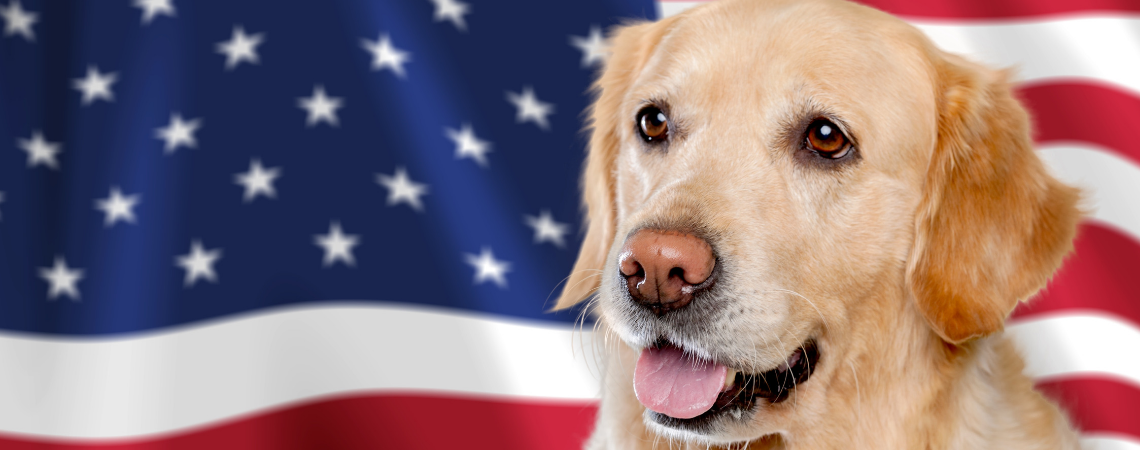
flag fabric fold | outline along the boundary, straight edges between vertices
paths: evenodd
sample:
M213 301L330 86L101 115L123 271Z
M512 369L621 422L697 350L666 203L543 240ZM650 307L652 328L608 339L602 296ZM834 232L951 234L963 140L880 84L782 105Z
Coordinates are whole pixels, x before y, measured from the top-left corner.
M473 449L580 449L592 426L599 384L595 336L575 312L547 312L571 267L581 235L578 184L587 139L582 130L592 80L605 58L604 30L628 20L672 15L701 2L616 0L570 2L388 1L341 0L320 2L142 0L107 2L0 0L0 326L0 447L18 449L288 448L451 448L449 438L461 438ZM1091 207L1073 253L1042 294L1017 310L1006 329L1021 349L1040 390L1066 407L1088 448L1140 450L1140 357L1140 326L1140 291L1131 276L1140 265L1140 149L1131 135L1140 116L1140 8L1126 1L866 1L919 26L943 49L1018 72L1018 95L1034 115L1038 152L1058 177L1083 189Z

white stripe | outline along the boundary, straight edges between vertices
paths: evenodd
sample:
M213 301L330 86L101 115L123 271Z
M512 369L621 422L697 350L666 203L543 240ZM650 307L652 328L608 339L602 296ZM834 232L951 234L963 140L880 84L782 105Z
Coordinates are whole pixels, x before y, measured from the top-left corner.
M657 18L664 18L672 16L691 8L708 2L702 1L657 1Z
M1140 388L1140 358L1125 356L1140 353L1140 329L1127 321L1112 316L1089 313L1085 314L1070 314L1037 317L1010 323L1006 328L1006 334L1011 337L1021 351L1026 363L1026 374L1036 379L1066 378L1089 375L1105 376L1129 382Z
M577 334L570 327L392 307L341 305L286 309L184 330L119 339L47 339L5 335L0 341L0 431L71 438L106 438L136 436L181 429L297 400L330 394L367 390L413 390L571 400L597 398L598 380L587 367L593 365L591 333Z
M986 20L936 20L924 18L904 18L921 29L940 47L947 51L965 55L996 68L1016 67L1019 80L1036 83L1072 79L1101 82L1140 95L1140 18L1133 14L1110 14L1098 13L1045 18ZM667 17L703 3L699 1L658 1L658 17Z
M0 401L0 431L65 438L115 438L141 436L183 429L291 402L329 394L377 390L426 391L584 401L597 397L598 380L589 368L594 358L592 333L574 333L570 327L393 307L341 305L287 309L176 331L116 339L49 339L0 335ZM1029 375L1045 378L1086 374L1106 375L1140 384L1140 360L1113 356L1140 348L1140 330L1123 321L1104 316L1078 315L1033 319L1011 324L1006 331L1024 351Z
M1140 166L1125 158L1113 153L1082 145L1042 146L1037 152L1059 179L1082 189L1084 196L1082 207L1090 210L1090 219L1110 226L1128 235L1140 244L1140 201L1137 196L1140 195Z
M577 334L568 326L531 323L387 306L340 305L285 309L177 331L114 339L50 339L0 335L0 401L0 431L63 438L117 438L149 435L188 428L298 400L330 394L376 390L427 391L583 401L597 397L599 381L590 369L594 350L591 332ZM1089 374L1107 375L1140 384L1140 360L1114 356L1140 347L1140 330L1121 320L1103 316L1077 315L1033 319L1011 324L1006 331L1024 351L1029 375L1044 378Z
M921 20L910 20L944 50L969 56L994 67L1016 67L1019 79L1037 83L1069 79L1095 80L1122 88L1140 96L1140 17L1120 15L1085 15L1076 17L1025 20L967 24L954 24Z
M1080 443L1083 450L1140 450L1140 442L1134 437L1116 434L1088 433L1084 433L1080 439Z

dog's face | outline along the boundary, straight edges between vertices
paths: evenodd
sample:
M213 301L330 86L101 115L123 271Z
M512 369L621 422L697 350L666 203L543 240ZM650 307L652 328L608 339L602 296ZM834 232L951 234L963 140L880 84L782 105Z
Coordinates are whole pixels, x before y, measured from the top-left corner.
M747 440L827 419L830 385L855 335L885 331L867 329L864 299L886 292L908 292L897 308L910 301L936 334L952 344L996 331L1015 303L1040 287L1067 250L1076 218L1074 193L1047 176L1030 148L1026 118L997 75L937 52L918 31L893 17L853 4L828 1L721 1L663 22L626 27L616 34L593 113L594 131L584 185L591 224L581 254L559 306L572 304L596 290L596 312L625 343L642 353L634 383L650 429L665 436L716 443ZM654 378L660 369L673 381L702 385L706 393L689 395ZM724 381L717 392L709 391L708 376Z

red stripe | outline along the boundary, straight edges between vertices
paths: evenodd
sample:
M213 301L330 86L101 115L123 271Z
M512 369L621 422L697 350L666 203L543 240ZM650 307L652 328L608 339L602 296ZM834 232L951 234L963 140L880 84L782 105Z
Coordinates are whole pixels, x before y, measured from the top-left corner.
M1121 433L1140 439L1140 388L1124 382L1102 378L1077 378L1037 383L1037 389L1064 407L1076 427L1083 432Z
M1140 2L1132 0L945 0L922 1L908 0L856 0L860 3L900 16L954 19L995 19L1042 16L1081 13L1140 13Z
M172 450L208 448L212 450L243 449L362 449L387 448L435 450L461 448L473 450L486 449L580 449L593 426L595 408L591 405L561 405L419 395L372 395L320 400L271 411L204 428L159 438L95 444L0 435L0 448L11 450ZM1063 406L1082 432L1108 432L1140 437L1140 389L1127 383L1097 378L1079 378L1038 383L1038 390Z
M314 449L448 449L527 450L534 449L579 450L592 429L596 407L591 404L557 404L419 395L368 395L319 400L261 413L222 424L159 438L95 444L0 435L0 448L8 450L192 450L261 449L303 450Z
M1140 123L1140 97L1111 87L1089 83L1067 82L1063 83L1047 83L1022 86L1019 90L1020 97L1033 116L1036 139L1038 143L1077 141L1093 143L1140 165L1140 139L1137 139L1135 130Z
M1013 318L1024 319L1036 315L1064 311L1086 310L1113 314L1140 326L1140 283L1136 283L1136 272L1140 265L1140 243L1111 228L1085 222L1081 227L1074 243L1075 251L1067 260L1048 285L1036 298L1020 305L1013 313Z

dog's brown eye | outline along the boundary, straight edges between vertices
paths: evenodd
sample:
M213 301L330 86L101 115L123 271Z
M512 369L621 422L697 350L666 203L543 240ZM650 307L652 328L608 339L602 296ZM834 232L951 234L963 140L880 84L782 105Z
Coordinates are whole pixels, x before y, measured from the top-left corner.
M662 141L666 139L669 133L668 126L668 120L665 114L658 108L654 106L649 106L642 109L638 115L638 128L642 138L648 142Z
M841 158L849 153L852 147L848 139L838 127L834 123L829 120L823 119L817 119L809 125L807 132L806 141L807 147L821 156L831 159L836 159Z

